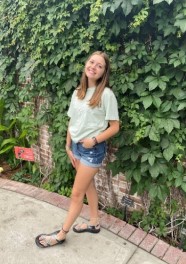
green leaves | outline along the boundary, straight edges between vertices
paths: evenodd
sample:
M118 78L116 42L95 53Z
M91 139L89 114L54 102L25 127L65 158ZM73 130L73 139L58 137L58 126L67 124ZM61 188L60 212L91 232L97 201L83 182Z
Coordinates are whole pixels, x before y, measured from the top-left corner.
M103 14L105 15L107 10L109 9L112 13L118 12L116 11L121 7L125 16L129 15L131 13L133 6L137 5L141 5L143 1L141 0L124 0L126 1L120 0L116 0L112 2L113 3L107 2L103 3Z
M158 198L159 200L164 201L169 193L169 189L164 185L153 184L150 188L149 193L149 194L151 198L151 199Z
M149 76L145 79L145 83L148 83L149 85L149 90L151 91L158 87L162 90L162 91L166 89L167 83L169 80L170 79L166 76Z
M180 65L185 65L186 59L186 52L183 50L176 52L171 54L170 57L169 64L173 64L175 68Z
M166 3L170 4L174 1L172 0L153 0L153 4L157 4L163 2L168 2Z
M183 4L182 8L180 9L178 14L175 16L175 20L176 20L174 24L176 26L180 29L182 33L185 33L186 31L186 15L185 17L186 13L186 6Z
M152 96L145 96L147 97L143 97L143 101L142 101L145 109L147 109L150 105L151 107L151 105L153 101Z
M163 155L165 159L169 162L173 157L175 150L175 146L172 144L171 144L166 148L165 149L163 152Z
M162 101L158 96L154 95L150 95L142 97L142 102L145 109L148 109L152 104L158 109L159 109L162 103Z

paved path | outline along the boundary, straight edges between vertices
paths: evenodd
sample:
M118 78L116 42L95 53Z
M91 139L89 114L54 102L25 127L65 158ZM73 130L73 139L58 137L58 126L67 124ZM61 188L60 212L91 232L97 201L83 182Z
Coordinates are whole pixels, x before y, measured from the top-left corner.
M1 240L0 245L0 264L9 264L161 264L165 263L176 264L186 264L186 255L178 249L168 246L167 251L169 255L164 252L164 256L162 257L165 261L161 260L156 256L146 251L142 247L144 243L139 246L129 240L138 231L141 234L137 228L128 239L124 239L121 235L123 230L126 229L126 223L115 218L102 213L101 218L101 223L103 227L99 234L77 234L72 231L69 234L65 243L61 245L45 249L38 248L35 244L34 239L39 233L46 232L52 232L59 229L66 215L66 210L69 205L69 199L65 197L28 185L11 181L0 179L0 236ZM88 214L88 206L84 206L81 216L77 220L77 222L86 221ZM159 242L159 247L164 251L164 244L159 239L152 249L154 249ZM150 244L150 239L145 248L148 250ZM176 256L170 252L176 253ZM173 248L173 252L169 250ZM136 235L137 241L139 239Z

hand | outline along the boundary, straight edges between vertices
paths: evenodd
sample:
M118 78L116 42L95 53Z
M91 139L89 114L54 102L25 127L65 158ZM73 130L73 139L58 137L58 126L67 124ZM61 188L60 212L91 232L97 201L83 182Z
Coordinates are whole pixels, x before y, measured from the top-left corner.
M91 138L87 138L80 140L80 143L82 143L82 146L85 148L92 148L95 144L93 139Z
M76 160L71 149L67 149L69 150L66 150L68 156L70 160L73 167L76 168Z

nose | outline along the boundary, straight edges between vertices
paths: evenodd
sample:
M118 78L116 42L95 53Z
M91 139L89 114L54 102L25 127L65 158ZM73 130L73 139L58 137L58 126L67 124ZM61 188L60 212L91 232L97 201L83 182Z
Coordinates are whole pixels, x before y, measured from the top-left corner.
M96 64L95 63L90 66L94 69L96 68Z

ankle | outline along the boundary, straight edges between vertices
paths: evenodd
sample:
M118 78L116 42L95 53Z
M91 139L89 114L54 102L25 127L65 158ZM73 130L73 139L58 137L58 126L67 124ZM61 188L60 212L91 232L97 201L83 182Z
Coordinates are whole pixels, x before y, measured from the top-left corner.
M62 225L61 231L62 233L66 234L70 231L69 230L65 230Z
M90 218L90 221L89 221L91 225L96 225L94 226L99 225L100 219L101 218L97 217L95 218Z
M60 239L65 238L67 234L69 231L64 230L63 228L63 226L58 234L58 237L60 237Z

